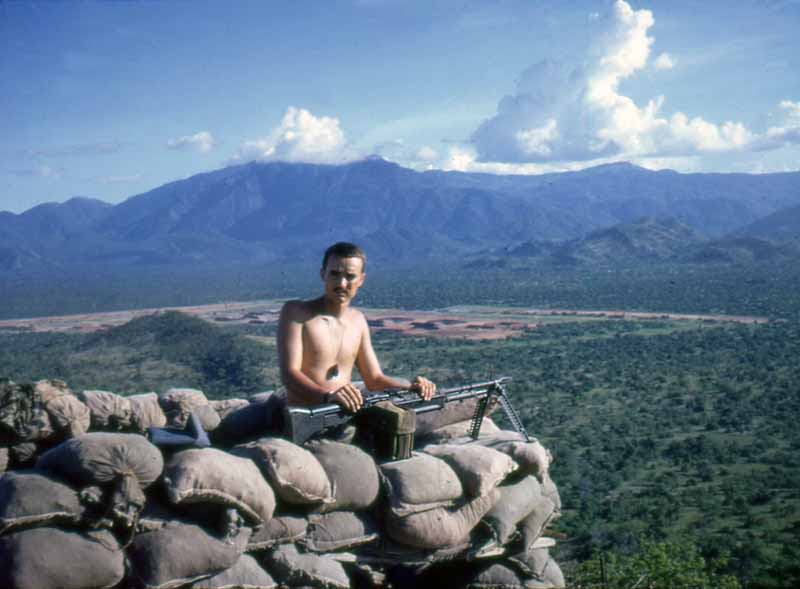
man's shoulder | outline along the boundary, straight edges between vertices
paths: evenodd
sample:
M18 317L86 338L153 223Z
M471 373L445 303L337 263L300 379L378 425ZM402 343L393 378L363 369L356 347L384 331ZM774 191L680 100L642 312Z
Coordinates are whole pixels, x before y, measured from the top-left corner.
M290 300L285 302L281 310L281 315L289 319L300 321L306 320L314 316L314 312L313 301L309 301L296 299L297 300Z

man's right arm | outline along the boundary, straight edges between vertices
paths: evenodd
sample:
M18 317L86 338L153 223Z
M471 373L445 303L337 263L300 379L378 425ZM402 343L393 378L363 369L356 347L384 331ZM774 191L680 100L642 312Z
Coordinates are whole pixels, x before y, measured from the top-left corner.
M278 354L281 379L284 385L288 389L290 402L293 396L306 404L321 404L328 390L318 385L302 372L303 346L302 336L304 311L301 303L297 301L289 301L282 308L279 320L277 339Z

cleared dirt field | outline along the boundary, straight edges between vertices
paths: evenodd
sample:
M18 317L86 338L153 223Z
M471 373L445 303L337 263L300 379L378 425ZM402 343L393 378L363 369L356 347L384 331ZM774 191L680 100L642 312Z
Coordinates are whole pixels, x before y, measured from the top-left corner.
M674 314L638 312L615 310L599 311L593 310L540 309L482 306L460 306L431 311L415 311L392 309L363 309L373 332L390 331L410 336L461 338L477 340L500 339L516 336L545 323L568 321L619 320L662 320L704 322L767 323L769 319L762 317L742 316ZM158 308L9 320L0 321L0 331L61 332L92 332L123 324L137 317L168 311L179 311L217 323L276 324L283 301L275 300L223 303L201 306Z

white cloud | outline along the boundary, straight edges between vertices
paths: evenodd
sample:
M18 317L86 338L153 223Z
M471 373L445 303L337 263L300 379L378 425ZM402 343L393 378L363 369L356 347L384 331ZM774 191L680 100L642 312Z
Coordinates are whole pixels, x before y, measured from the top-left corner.
M755 144L757 136L742 123L730 121L718 124L677 112L669 116L661 113L666 99L660 95L641 106L620 92L621 83L646 67L654 39L647 33L656 22L650 10L634 10L625 0L616 0L610 13L592 21L595 36L585 65L569 71L552 61L544 61L530 67L521 74L515 94L503 98L498 105L497 114L482 123L472 136L478 162L534 163L596 161L608 158L626 159L685 156L745 149ZM656 68L672 67L674 60L666 53L662 53L654 62Z
M667 53L661 53L653 62L654 67L658 70L665 70L672 69L675 65L675 60Z
M800 144L800 101L796 102L789 100L782 100L778 106L783 119L779 125L773 126L768 129L766 135L758 140L757 145L757 149L762 150L776 149L791 144Z
M174 139L170 139L166 144L169 149L184 150L190 150L202 153L206 153L210 151L215 147L216 143L211 133L207 131L202 131L192 135L184 136Z
M245 161L254 159L320 163L340 163L352 160L357 157L355 152L348 144L337 117L316 117L307 110L290 106L286 112L280 124L267 137L244 141L233 158L234 161Z
M439 155L436 150L429 146L424 146L418 150L415 155L416 159L422 161L427 162L431 162L435 161L439 159Z

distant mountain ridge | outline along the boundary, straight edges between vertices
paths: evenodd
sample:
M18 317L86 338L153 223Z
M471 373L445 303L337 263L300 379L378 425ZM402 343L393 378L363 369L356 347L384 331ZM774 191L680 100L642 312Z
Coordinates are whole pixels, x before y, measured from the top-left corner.
M548 248L551 243L578 240L616 225L636 223L640 218L670 219L689 230L715 239L747 226L780 210L800 206L800 173L763 174L681 174L671 171L651 171L621 162L573 172L526 177L438 171L417 172L376 157L343 165L322 165L295 163L252 163L224 168L167 184L113 206L92 199L73 199L65 203L41 205L19 215L0 213L0 269L92 263L134 264L250 261L315 256L330 242L346 239L363 244L373 256L409 258L413 256L453 257L523 243ZM641 236L611 233L593 236L593 248L647 248ZM587 243L570 254L577 259L593 258ZM666 245L669 231L661 226L661 241ZM659 258L667 254L651 248L650 255Z

